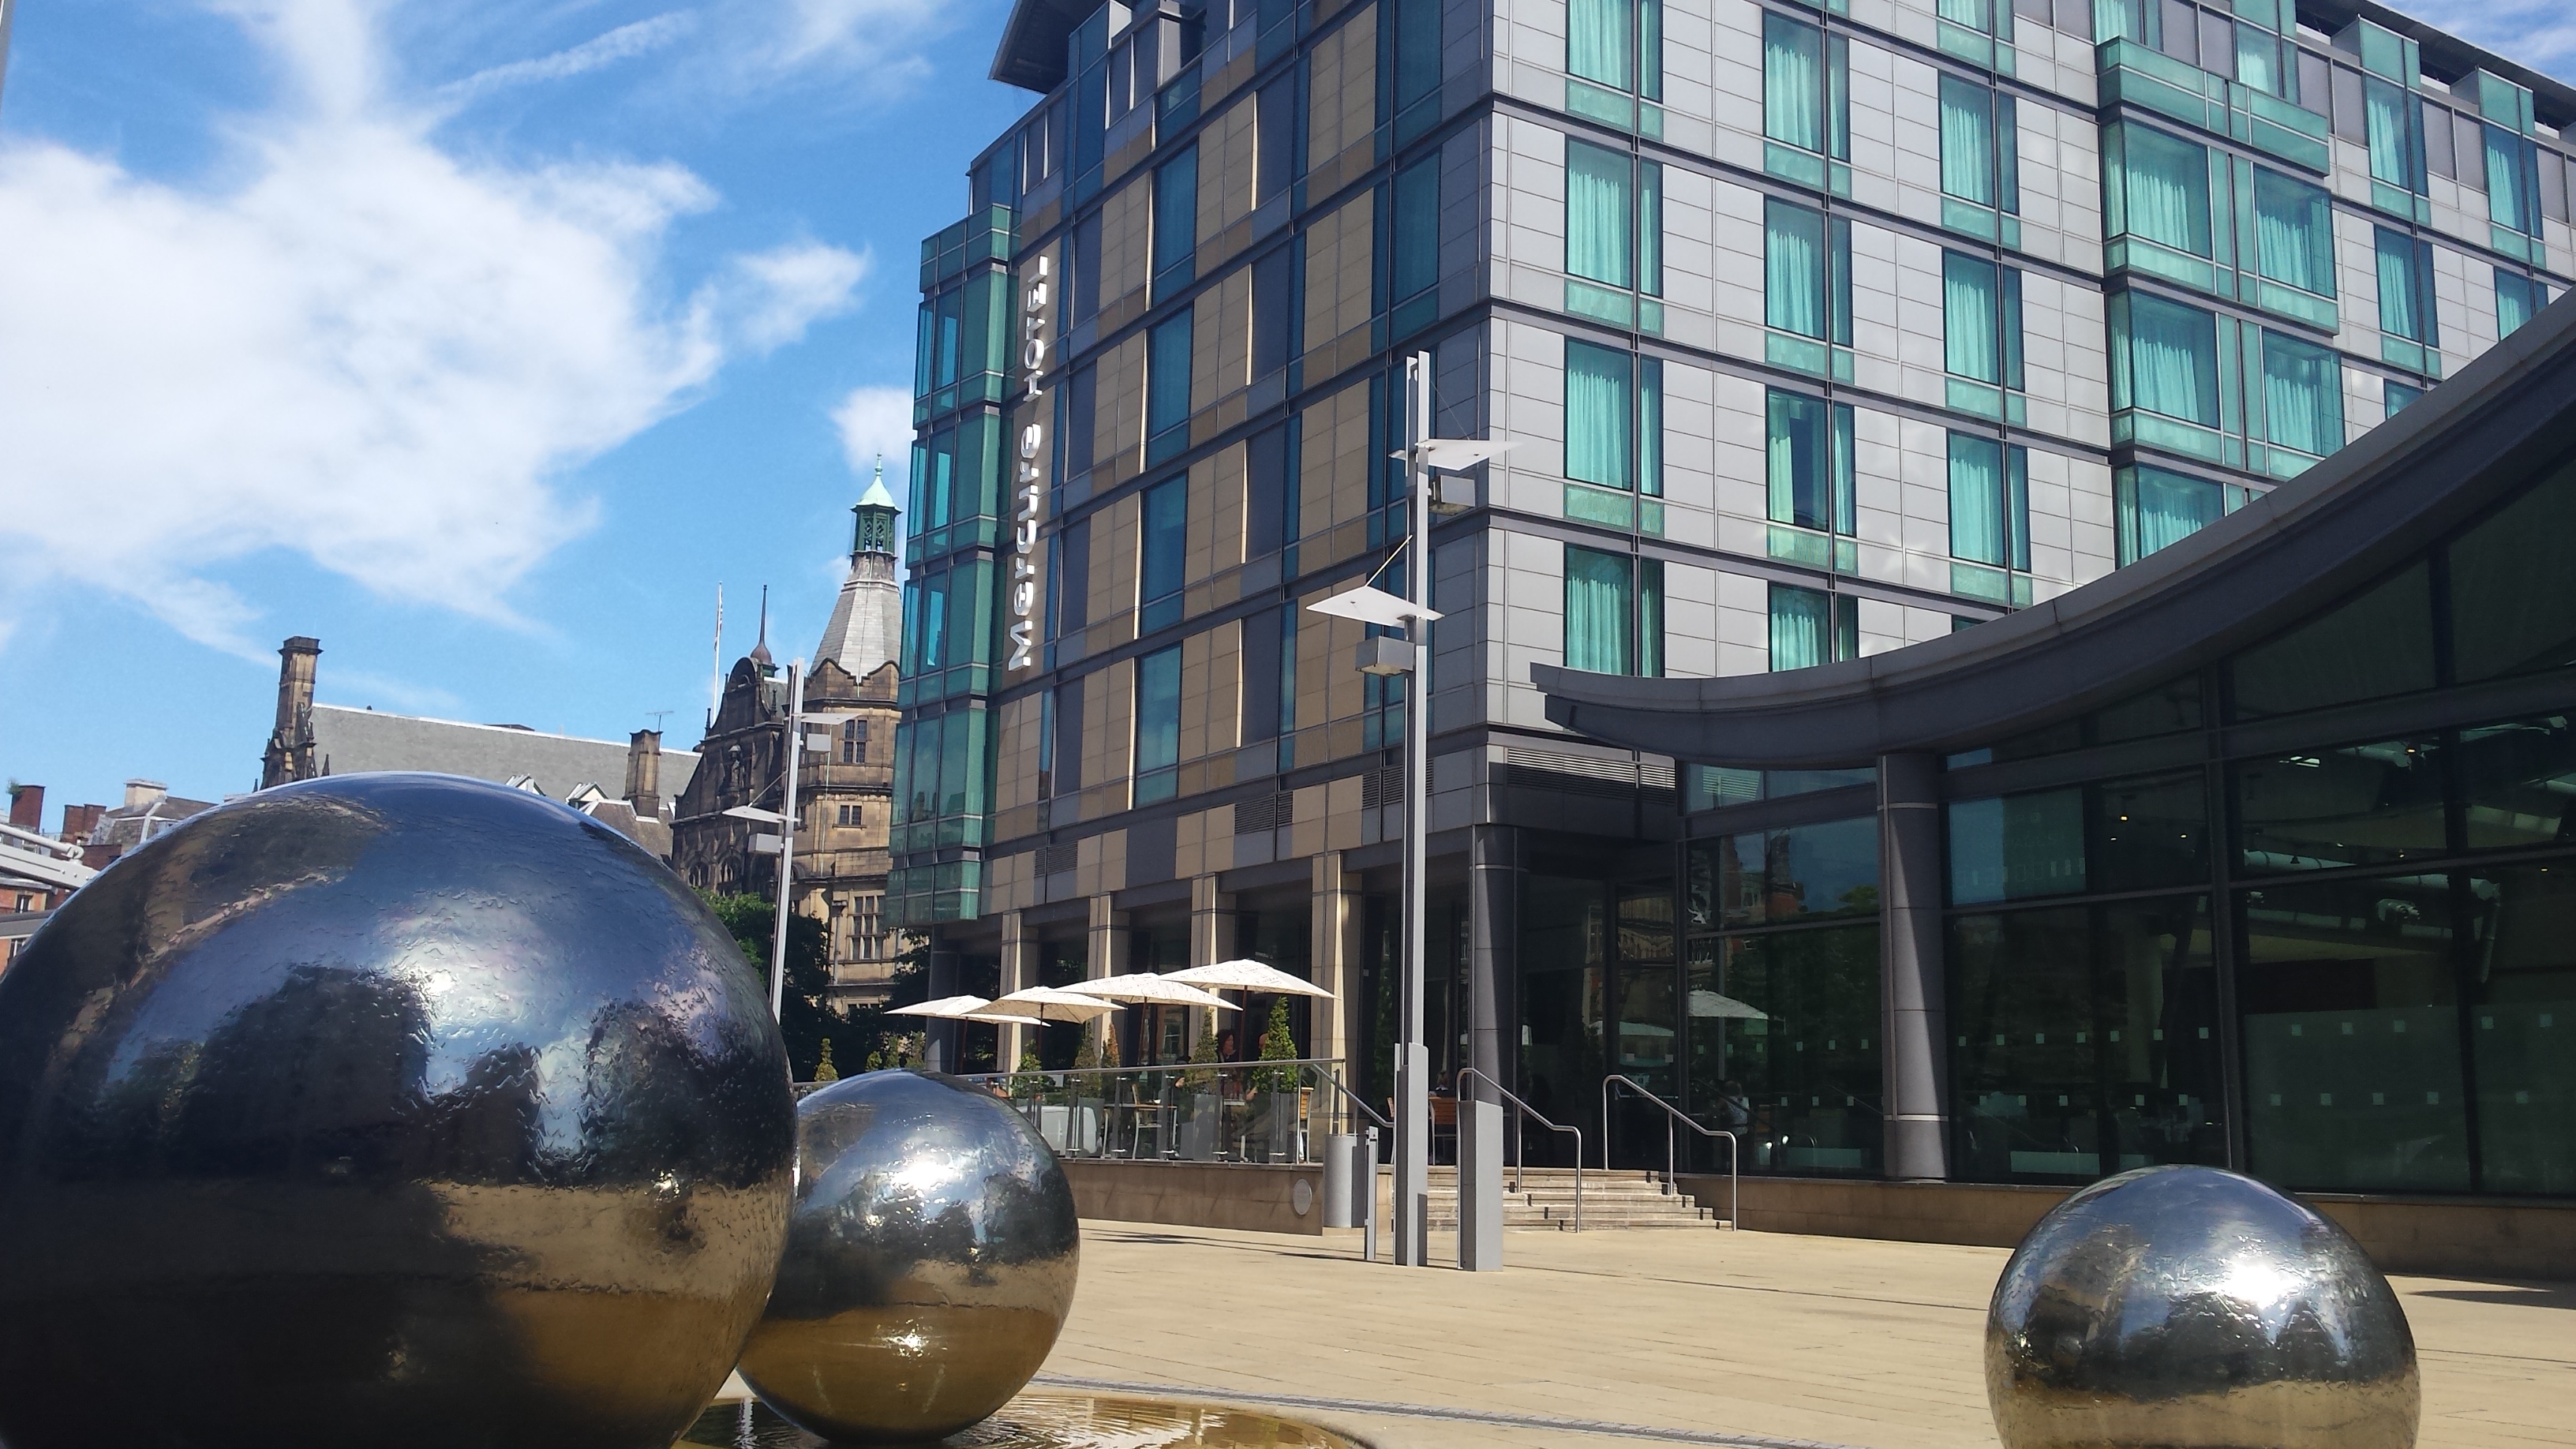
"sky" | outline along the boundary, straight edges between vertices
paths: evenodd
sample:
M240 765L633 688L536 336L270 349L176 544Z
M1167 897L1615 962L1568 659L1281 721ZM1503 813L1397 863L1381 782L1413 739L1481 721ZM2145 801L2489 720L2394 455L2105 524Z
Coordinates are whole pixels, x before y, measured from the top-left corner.
M720 584L726 663L751 647L763 584L778 657L810 653L840 582L854 499L880 450L903 497L918 241L965 214L965 166L1036 98L984 79L1007 0L78 0L39 0L19 13L0 106L0 775L48 787L48 826L66 802L116 803L129 776L205 800L252 788L274 709L277 644L289 634L320 638L320 701L611 738L656 725L684 749L704 722ZM2576 9L2559 0L2443 0L2406 9L2556 75L2576 75Z

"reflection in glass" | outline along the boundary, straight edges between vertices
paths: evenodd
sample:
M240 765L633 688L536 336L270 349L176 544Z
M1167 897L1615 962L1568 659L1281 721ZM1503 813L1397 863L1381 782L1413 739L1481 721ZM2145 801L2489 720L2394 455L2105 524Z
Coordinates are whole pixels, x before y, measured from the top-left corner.
M1674 1047L1676 1036L1673 900L1668 890L1623 888L1618 892L1618 990L1615 1070L1665 1097L1679 1096Z
M1599 882L1531 874L1522 878L1520 956L1522 1034L1519 1091L1540 1112L1560 1122L1576 1121L1603 1074L1602 1006L1607 950L1607 905ZM1532 1162L1550 1161L1550 1134L1538 1133L1524 1140Z
M2233 771L2243 869L2254 872L2289 871L2392 862L2439 853L2445 846L2445 810L2438 741L2423 739L2364 744L2239 764Z
M1984 1180L2086 1180L2157 1162L2224 1163L2216 989L2205 896L1965 917L1953 922L1951 961L1954 1108L1961 1175Z
M2473 963L2469 1031L2477 1089L2481 1190L2493 1192L2576 1193L2576 863L2486 870L2469 881L2469 935Z
M2563 715L2462 730L2455 757L2459 788L2464 798L2465 845L2473 849L2545 845L2576 838L2576 735Z
M2459 538L2449 549L2449 585L2454 674L2462 682L2576 664L2576 590L2564 586L2565 569L2564 540L2576 534L2576 465L2565 466Z
M1693 1110L1702 1121L1740 1134L1744 1171L1807 1174L1869 1174L1881 1161L1880 971L1878 926L1870 924L1694 942L1687 978L1688 1047Z
M2446 875L2284 884L2240 893L2241 964L2238 973L2249 1161L2254 1174L2285 1187L2348 1191L2459 1191L2470 1187L2465 1095L2461 1069L2455 982L2450 962L2453 925Z
M2287 713L2426 689L2434 684L2431 598L2428 569L2419 562L2391 579L2278 638L2238 656L2230 667L2237 716L2254 717Z

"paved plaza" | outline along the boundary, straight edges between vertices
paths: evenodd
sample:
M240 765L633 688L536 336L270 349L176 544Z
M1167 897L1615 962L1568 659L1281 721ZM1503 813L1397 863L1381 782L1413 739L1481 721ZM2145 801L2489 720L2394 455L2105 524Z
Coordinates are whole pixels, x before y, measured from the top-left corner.
M1258 1406L1358 1436L1383 1449L1561 1445L1802 1443L1887 1449L1994 1445L1979 1365L1983 1309L2008 1253L1994 1249L1721 1231L1510 1233L1505 1272L1407 1271L1359 1262L1355 1233L1314 1239L1086 1220L1081 1280L1072 1315L1041 1379L1065 1386L1144 1386ZM2396 1280L2420 1347L2425 1398L2423 1449L2576 1444L2576 1286L2407 1277ZM1448 1242L1435 1238L1435 1260L1455 1261Z

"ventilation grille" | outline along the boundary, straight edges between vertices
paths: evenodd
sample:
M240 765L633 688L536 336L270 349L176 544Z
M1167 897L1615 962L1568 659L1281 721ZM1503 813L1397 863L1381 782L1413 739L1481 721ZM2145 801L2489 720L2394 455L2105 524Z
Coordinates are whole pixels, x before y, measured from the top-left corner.
M1505 783L1515 786L1606 798L1627 798L1639 788L1668 791L1676 788L1675 768L1668 762L1652 760L1627 760L1543 749L1509 748L1505 755Z
M1042 847L1035 852L1035 871L1042 876L1071 871L1078 867L1078 844L1069 843Z
M1361 808L1368 809L1403 803L1404 797L1404 771L1400 765L1368 772L1361 777Z
M1294 793L1281 792L1237 802L1234 806L1234 834L1239 835L1263 833L1294 823Z
M1637 767L1633 761L1565 752L1514 747L1506 750L1506 763L1511 766L1562 774L1587 776L1632 785L1637 782Z

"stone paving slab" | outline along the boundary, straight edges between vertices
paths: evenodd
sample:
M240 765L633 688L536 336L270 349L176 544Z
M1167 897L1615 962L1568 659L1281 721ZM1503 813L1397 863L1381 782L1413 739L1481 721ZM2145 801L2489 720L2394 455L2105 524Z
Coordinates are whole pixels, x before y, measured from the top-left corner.
M1045 1377L1085 1387L1158 1388L1266 1408L1363 1438L1382 1449L1676 1444L1910 1449L1994 1445L1979 1366L1984 1305L2009 1253L1996 1249L1758 1233L1508 1233L1501 1274L1399 1269L1359 1262L1355 1232L1305 1237L1085 1221L1080 1290ZM2576 1445L2576 1286L2405 1277L2395 1280L2418 1338L2425 1388L2422 1449ZM1434 1261L1455 1261L1451 1239L1434 1236Z

